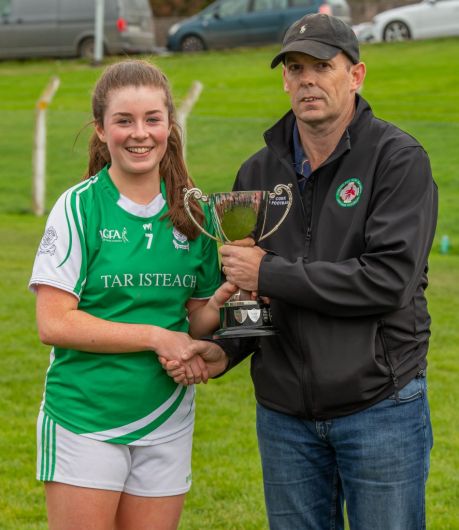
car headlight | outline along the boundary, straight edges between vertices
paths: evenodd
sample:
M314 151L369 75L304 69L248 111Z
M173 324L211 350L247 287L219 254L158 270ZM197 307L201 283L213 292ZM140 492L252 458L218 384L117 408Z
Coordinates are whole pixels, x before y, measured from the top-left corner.
M170 27L168 31L168 35L172 36L173 35L177 32L180 27L180 23L175 23Z

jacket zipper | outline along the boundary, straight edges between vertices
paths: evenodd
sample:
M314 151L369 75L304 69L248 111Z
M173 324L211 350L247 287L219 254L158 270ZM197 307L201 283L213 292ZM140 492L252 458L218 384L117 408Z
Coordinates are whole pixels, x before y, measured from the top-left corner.
M307 225L306 231L305 244L305 257L308 262L309 260L309 252L312 235L312 227L313 205L315 182L314 176L315 175L311 174L306 182L305 193L302 194L302 198L303 208L305 212L305 217Z
M304 416L312 418L314 416L313 411L313 402L311 386L309 383L307 364L310 356L309 351L304 347L303 338L301 312L297 310L296 314L297 318L297 325L299 332L301 350L303 353L301 371L299 376L301 388L300 388L302 397ZM303 213L303 222L306 222L306 226L305 249L304 256L308 261L310 244L312 237L312 218L313 202L315 183L314 175L311 174L306 183L306 194L300 190L298 194L301 200L301 204ZM292 175L295 180L297 176L291 165L281 156L280 161ZM308 200L305 202L306 195Z
M399 402L398 379L395 372L393 365L390 359L389 352L386 341L385 337L384 328L385 324L383 320L378 321L380 337L382 342L385 360L390 370L390 374L395 390L395 395L397 403Z
M301 381L304 411L306 417L314 418L314 414L313 395L310 380L310 373L307 366L311 366L309 350L304 346L302 325L304 325L300 311L297 312L299 335L301 342L301 350L303 353L303 363L301 375ZM304 258L309 262L309 253L312 236L313 199L314 197L315 182L314 175L311 174L306 183L305 188L301 196L301 200L306 222L306 232L304 248Z

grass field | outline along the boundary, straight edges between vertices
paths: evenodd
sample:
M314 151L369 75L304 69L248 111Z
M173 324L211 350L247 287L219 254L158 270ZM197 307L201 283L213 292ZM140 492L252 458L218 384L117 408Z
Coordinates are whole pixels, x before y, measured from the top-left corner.
M48 348L38 342L34 320L34 301L26 286L45 220L31 216L31 166L35 102L52 75L59 75L62 84L49 110L47 203L48 209L64 189L78 181L85 168L91 87L101 70L77 61L0 62L0 106L2 121L0 168L0 233L2 248L0 255L0 317L3 351L0 360L0 453L0 530L46 529L42 486L34 480L35 450L34 425L48 361ZM378 116L392 121L418 138L430 154L434 174L440 189L440 219L430 262L429 305L433 320L429 365L429 387L435 438L427 496L428 529L435 530L459 530L459 436L457 427L459 331L459 173L459 104L457 99L459 38L424 42L364 46L362 55L370 70L363 91ZM268 64L278 47L154 58L169 77L178 103L196 78L204 84L204 91L189 120L187 152L192 175L199 186L208 191L228 190L240 163L263 144L262 133L288 109L288 100L282 90L279 70L271 71ZM266 530L260 470L254 426L254 400L247 362L223 378L199 388L194 455L193 485L181 523L181 530ZM439 239L448 233L453 247L448 255L438 254Z

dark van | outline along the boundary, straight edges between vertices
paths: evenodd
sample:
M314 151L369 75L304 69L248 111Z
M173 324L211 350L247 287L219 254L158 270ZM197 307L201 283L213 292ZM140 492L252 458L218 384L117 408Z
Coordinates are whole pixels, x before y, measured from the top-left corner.
M0 0L0 58L56 57L93 57L95 34L95 0ZM148 0L104 0L104 54L152 53L155 44L152 11Z

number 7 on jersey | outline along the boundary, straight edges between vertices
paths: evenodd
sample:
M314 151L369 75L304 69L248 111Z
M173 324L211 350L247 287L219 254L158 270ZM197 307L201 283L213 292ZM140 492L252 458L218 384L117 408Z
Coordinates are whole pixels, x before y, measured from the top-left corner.
M144 234L147 239L147 244L146 248L149 249L150 249L152 244L153 238L153 234L151 233L147 233L145 234Z

